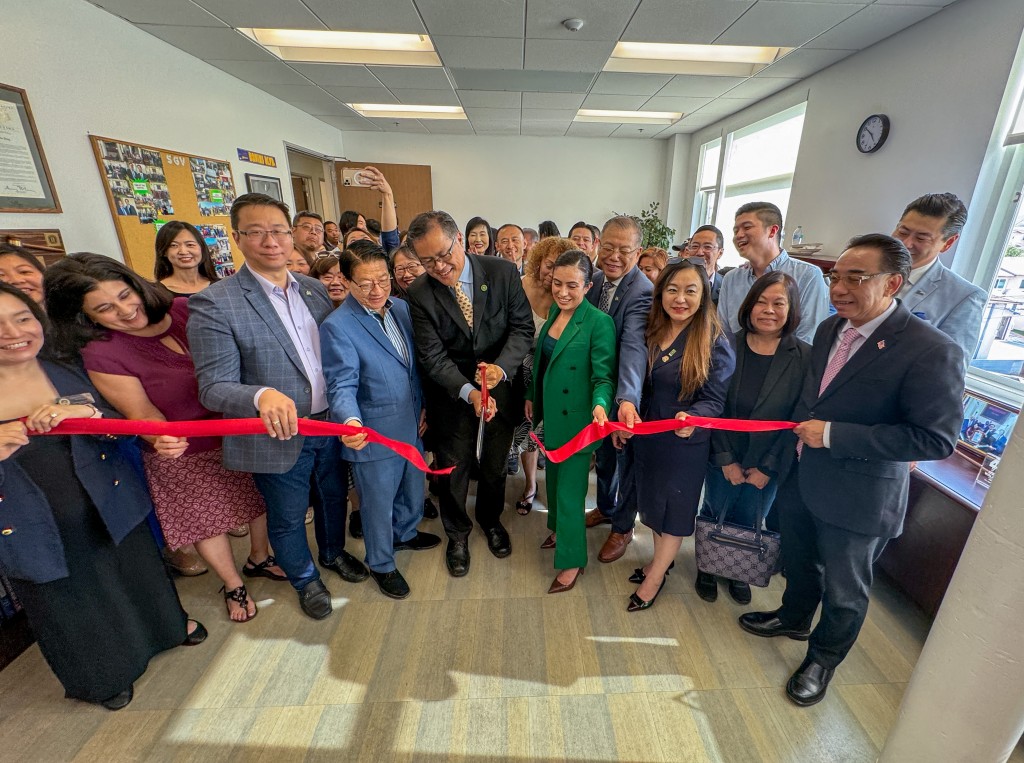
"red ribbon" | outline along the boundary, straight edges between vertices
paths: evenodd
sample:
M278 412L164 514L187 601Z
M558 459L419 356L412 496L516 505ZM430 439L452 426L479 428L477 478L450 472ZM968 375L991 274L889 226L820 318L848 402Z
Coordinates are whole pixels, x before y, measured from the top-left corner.
M187 437L256 435L267 435L266 427L259 418L198 420L169 422L165 421L112 419L76 419L65 419L48 433L53 434L132 435ZM425 462L419 450L410 444L388 438L369 428L301 418L298 421L298 434L310 436L333 436L366 434L368 442L379 444L401 456L425 473L433 475L446 475L451 473L455 467L431 471ZM44 434L31 430L30 434Z
M676 418L637 423L631 430L624 424L610 421L603 425L592 423L587 426L565 444L549 451L531 430L530 435L551 462L560 463L597 441L617 431L628 431L635 435L646 435L663 433L693 426L710 429L746 432L764 432L796 428L797 423L784 421L750 420L688 416L684 421Z

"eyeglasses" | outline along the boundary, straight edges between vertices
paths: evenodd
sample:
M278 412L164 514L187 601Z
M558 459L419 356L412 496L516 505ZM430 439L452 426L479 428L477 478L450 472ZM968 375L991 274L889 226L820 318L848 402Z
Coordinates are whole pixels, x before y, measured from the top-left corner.
M321 226L307 223L303 223L294 227L305 229L307 232L311 232L319 234L323 234L325 229Z
M833 271L824 274L824 278L829 285L834 286L841 281L847 288L854 289L859 288L863 283L878 276L896 274L891 272L882 272L871 274L840 274Z
M639 250L641 247L619 247L617 248L610 245L601 244L599 251L603 256L611 256L616 253L623 257L628 257Z
M389 291L390 289L392 279L389 277L381 279L351 284L366 296L373 291L374 287L377 287L383 291Z
M452 251L456 239L453 237L449 246L445 253L435 258L419 258L419 262L425 269L432 270L437 266L438 261L450 261L452 257Z
M276 230L266 231L257 229L255 230L241 231L243 230L236 231L239 235L247 238L251 241L257 243L261 242L269 235L279 242L285 242L292 237L292 232L289 230Z
M394 272L396 276L401 276L410 273L416 275L420 274L424 269L420 263L410 263L407 265L394 267Z
M720 249L717 245L708 243L704 244L688 244L684 250L688 252L702 252L712 254Z

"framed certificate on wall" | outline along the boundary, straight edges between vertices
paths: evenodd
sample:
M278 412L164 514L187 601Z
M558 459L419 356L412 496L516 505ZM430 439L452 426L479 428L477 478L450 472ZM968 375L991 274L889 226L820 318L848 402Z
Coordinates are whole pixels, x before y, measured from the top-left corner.
M60 213L61 209L38 135L26 93L23 89L0 83L0 212L21 212Z

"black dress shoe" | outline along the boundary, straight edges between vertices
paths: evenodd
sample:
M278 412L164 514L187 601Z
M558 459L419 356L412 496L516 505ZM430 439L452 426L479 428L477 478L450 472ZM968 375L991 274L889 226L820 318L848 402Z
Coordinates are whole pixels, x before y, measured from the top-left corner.
M364 537L361 519L361 511L351 511L349 515L349 533L352 538L361 539Z
M371 569L370 576L374 579L382 593L390 598L399 599L404 599L410 595L410 589L406 581L402 575L397 569L389 572L376 572Z
M332 606L330 593L322 581L318 579L307 584L298 594L301 608L310 617L316 619L324 619L332 613Z
M713 602L717 600L718 592L717 578L714 574L698 571L697 577L694 586L699 597L703 600L709 602Z
M423 513L424 519L434 519L439 516L438 509L428 496L424 501Z
M628 578L629 582L637 584L643 583L646 578L646 574L642 568L635 568L634 573ZM667 569L666 574L667 576L674 567L674 560Z
M728 582L728 591L732 599L739 604L745 605L751 603L751 592L749 584L745 582L730 579Z
M434 534L418 531L415 537L407 541L401 542L395 542L393 547L394 551L407 550L411 550L416 551L430 549L438 546L441 542L441 538Z
M498 558L504 558L510 555L512 551L510 538L504 527L499 523L492 527L485 530L488 546L492 554Z
M111 711L115 711L125 708L133 699L133 685L129 685L127 689L105 700L99 701L98 704Z
M810 658L806 658L801 665L789 680L786 687L786 693L790 700L802 707L810 706L819 702L824 698L828 685L834 674L834 669L827 668L819 664Z
M194 646L202 643L208 636L208 632L201 622L192 619L191 622L195 622L196 626L191 633L187 633L186 637L182 643L183 646Z
M356 583L365 580L368 576L367 570L363 564L353 556L346 551L342 551L334 560L328 561L320 558L319 562L322 567L335 571L345 582Z
M744 630L752 634L763 637L787 636L793 640L806 641L810 635L810 629L809 624L797 626L791 626L783 623L779 618L776 611L767 612L749 612L740 616L738 620L740 627Z
M450 539L446 551L446 562L449 573L454 577L461 577L467 575L470 564L470 556L467 540L454 540Z

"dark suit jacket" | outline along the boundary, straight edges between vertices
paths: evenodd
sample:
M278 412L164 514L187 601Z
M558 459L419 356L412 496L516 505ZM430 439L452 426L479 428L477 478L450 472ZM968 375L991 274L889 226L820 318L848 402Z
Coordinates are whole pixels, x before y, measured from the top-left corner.
M614 321L618 356L619 356L616 401L630 401L639 409L644 379L647 369L647 348L645 338L646 323L651 306L653 285L637 266L624 275L614 293L609 313ZM595 275L592 287L587 294L587 299L595 306L599 306L601 291L606 280L603 272L598 271Z
M962 420L962 351L952 339L899 306L852 356L820 397L818 391L831 348L844 321L835 315L818 325L811 353L811 366L793 419L798 422L813 418L831 422L830 448L803 448L798 470L800 493L810 512L820 520L857 533L886 538L899 536L906 510L910 461L943 459L953 452Z
M449 287L430 276L417 279L408 288L408 303L411 310L417 356L423 371L423 381L428 410L433 425L444 429L443 417L452 411L473 410L459 399L459 392L466 383L473 383L477 362L496 364L503 369L508 380L491 390L500 414L518 423L523 412L510 410L511 392L510 380L514 378L533 344L534 330L532 311L514 264L497 257L479 257L467 253L474 280L473 311L474 328L471 332Z
M297 351L269 298L248 267L244 265L235 275L218 282L189 298L188 337L198 379L200 402L209 410L222 413L229 418L250 418L259 415L253 403L255 394L261 387L271 387L294 400L299 418L320 412L311 410L311 386ZM227 469L260 473L283 473L294 467L305 438L300 435L285 441L261 436L224 437L223 462ZM317 323L321 324L334 308L322 283L316 279L294 273L301 290L302 298Z
M781 340L764 379L755 405L749 416L750 420L790 420L802 390L810 359L811 347L791 335ZM788 472L795 458L796 436L788 430L750 434L720 430L712 430L711 461L718 467L738 462L742 468L756 467L766 474L777 476L781 480ZM746 342L747 331L742 330L731 337L736 356L736 368L731 380L722 417L737 418L736 401L745 363L752 353Z
M42 491L19 466L12 457L0 463L0 526L12 532L0 535L0 571L10 577L45 584L69 576L63 543L50 506ZM119 544L152 510L148 489L139 471L131 461L134 438L114 438L102 436L72 436L71 451L78 480L95 505L106 528L115 544ZM120 417L102 398L82 372L78 368L43 361L42 365L50 381L61 396L90 393L106 417Z

